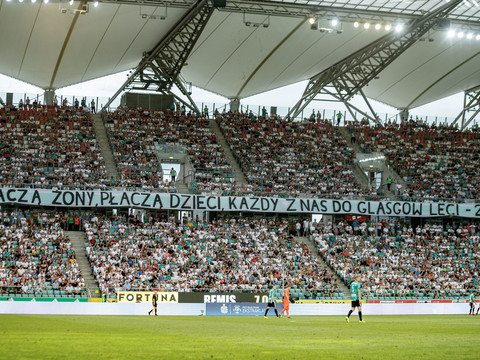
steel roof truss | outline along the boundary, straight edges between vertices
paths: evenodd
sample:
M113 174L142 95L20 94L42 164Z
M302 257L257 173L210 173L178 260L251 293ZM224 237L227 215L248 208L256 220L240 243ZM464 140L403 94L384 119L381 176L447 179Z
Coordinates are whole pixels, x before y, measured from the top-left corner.
M447 17L463 0L454 0L423 16L419 19L413 20L402 33L393 32L385 35L361 49L352 54L311 78L301 98L289 112L286 117L295 119L316 96L326 87L334 87L341 95L341 99L345 104L365 86L374 79L389 65L432 28L437 25L438 20ZM361 95L366 99L362 91Z
M453 125L457 123L461 118L461 130L464 130L476 117L480 112L480 86L464 91L464 107L460 113L455 119L452 124Z
M186 101L174 94L177 100L196 112L200 112L191 97L180 75L181 70L214 10L209 0L199 0L193 4L188 12L157 45L154 49L149 52L145 53L143 58L137 67L122 86L106 104L102 110L107 109L114 100L117 97L124 91L135 89L154 91L164 94L169 94L173 95L172 89L174 86L186 97Z

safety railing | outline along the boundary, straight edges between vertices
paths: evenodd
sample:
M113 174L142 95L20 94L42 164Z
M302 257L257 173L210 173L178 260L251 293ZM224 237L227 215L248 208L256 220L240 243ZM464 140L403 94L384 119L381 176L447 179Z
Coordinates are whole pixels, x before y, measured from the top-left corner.
M356 119L345 109L331 109L316 107L307 107L296 118L291 120L300 121L305 121L330 120L332 124L337 125L337 116L339 112L342 114L340 126L344 126L347 122ZM96 111L98 111L109 101L110 97L103 97L91 96L83 94L75 95L63 94L61 90L56 92L58 105L62 105L65 98L67 105L73 106L77 98L80 103L84 97L86 100L87 106L90 110L90 105L92 98L95 102ZM269 106L263 105L241 104L242 112L247 113L251 112L256 116L260 116L264 114L264 106L267 115L276 115L285 118L292 107L282 106ZM444 116L440 115L424 115L411 110L410 114L414 119L422 121L427 124L447 124L453 122L455 117ZM44 94L26 93L13 93L13 104L17 108L21 98L23 103L29 98L31 103L35 100L39 103L45 104L44 98ZM203 110L206 106L209 110L209 114L214 114L217 112L230 111L230 105L226 103L202 102L196 102L197 107ZM402 119L398 113L382 113L377 113L378 120L383 123L389 122L400 123ZM115 111L120 105L120 96L112 103L107 111ZM6 103L6 92L0 92L0 96ZM362 117L354 113L356 118ZM470 126L474 126L478 123L474 122Z

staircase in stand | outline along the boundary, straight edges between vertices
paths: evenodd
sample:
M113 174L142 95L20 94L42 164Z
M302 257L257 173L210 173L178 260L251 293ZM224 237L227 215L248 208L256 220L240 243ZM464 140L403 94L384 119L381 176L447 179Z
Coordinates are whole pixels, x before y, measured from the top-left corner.
M360 185L364 188L368 188L369 184L368 178L359 167L352 163L349 167L352 171L356 179ZM339 133L345 140L348 146L349 146L353 149L355 153L362 153L363 151L359 144L355 143L351 143L351 137L349 131L344 127L336 127Z
M336 281L338 285L339 290L341 290L345 294L349 294L350 291L343 281L330 266L326 263L318 252L317 247L313 240L311 240L307 237L294 237L297 243L305 245L306 248L310 250L311 254L318 259L320 264Z
M215 120L211 119L209 123L211 131L213 132L216 137L217 143L221 145L224 151L227 161L231 165L233 178L235 179L236 184L244 185L248 183L242 171L240 166L234 156L227 142L222 133L220 128Z
M92 120L96 134L96 138L100 146L101 150L103 156L108 177L111 178L118 179L119 176L116 164L107 134L101 115L97 114L92 115Z
M383 170L385 182L386 182L387 177L391 177L393 181L392 186L390 191L388 191L386 183L381 186L386 196L390 198L393 198L397 196L396 191L396 184L400 184L402 187L402 189L406 189L407 185L403 178L390 166L385 166ZM335 127L338 131L346 141L348 145L352 147L355 152L356 153L360 154L365 152L361 145L356 142L351 144L351 135L346 127ZM353 164L351 168L357 180L362 186L367 187L369 183L367 177L363 171L357 165Z
M66 231L65 234L69 238L75 252L78 264L82 275L85 281L86 287L90 297L99 297L100 295L95 293L95 291L98 287L94 277L88 260L86 255L85 248L85 236L84 232L80 231Z

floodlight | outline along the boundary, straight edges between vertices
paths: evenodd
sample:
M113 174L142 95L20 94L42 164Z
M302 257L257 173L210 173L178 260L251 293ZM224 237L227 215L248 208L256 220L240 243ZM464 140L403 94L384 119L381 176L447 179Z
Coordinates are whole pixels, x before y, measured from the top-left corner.
M95 1L94 3L94 7L97 7L99 3L97 2L99 1Z
M473 33L468 33L467 35L467 39L469 39L469 40L473 38Z
M315 17L310 17L309 19L309 23L312 24L314 24L316 21Z
M401 32L403 29L403 25L401 24L397 24L395 28L396 33L397 32Z
M457 36L459 39L463 38L464 36L464 32L462 31L458 33Z
M331 21L331 25L334 27L338 25L338 19L334 19Z
M455 30L449 30L447 34L447 37L452 38L454 37L456 33Z
M385 29L386 31L390 31L392 27L390 24L386 24L388 25L385 25Z
M381 26L381 24L377 23L375 26L376 31L377 30L380 30Z
M367 29L369 29L370 25L371 24L367 22L367 23L364 24L364 28Z
M355 28L358 28L359 26L359 22L355 21L353 25L354 25Z

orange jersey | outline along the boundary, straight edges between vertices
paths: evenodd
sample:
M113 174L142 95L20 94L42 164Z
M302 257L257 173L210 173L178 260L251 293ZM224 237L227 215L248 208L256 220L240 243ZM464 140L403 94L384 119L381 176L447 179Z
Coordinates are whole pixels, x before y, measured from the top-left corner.
M289 291L290 290L286 289L284 291L283 303L285 304L289 304L290 294L289 295Z

